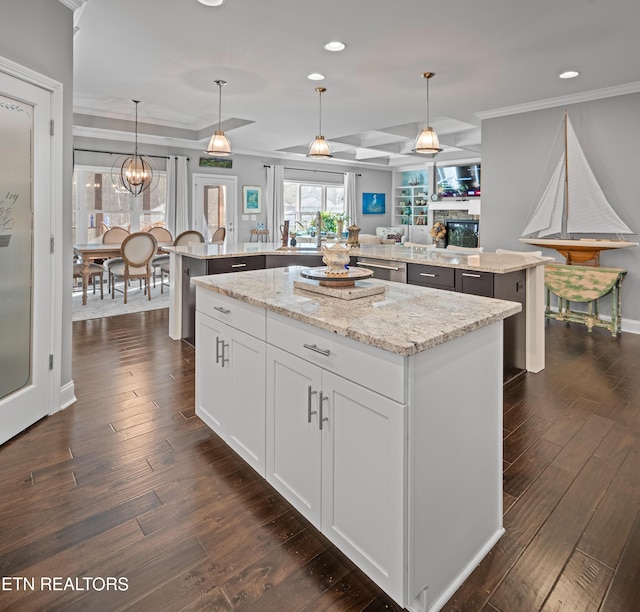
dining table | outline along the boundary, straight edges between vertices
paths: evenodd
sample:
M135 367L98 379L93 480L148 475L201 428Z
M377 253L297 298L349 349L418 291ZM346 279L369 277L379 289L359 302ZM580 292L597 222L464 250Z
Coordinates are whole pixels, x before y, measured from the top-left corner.
M98 259L108 259L121 256L121 244L113 243L88 243L84 244L74 244L73 249L75 254L81 257L82 262L82 304L86 306L87 300L87 290L90 273L89 268L91 261ZM162 252L165 246L170 246L171 242L158 242L158 253Z

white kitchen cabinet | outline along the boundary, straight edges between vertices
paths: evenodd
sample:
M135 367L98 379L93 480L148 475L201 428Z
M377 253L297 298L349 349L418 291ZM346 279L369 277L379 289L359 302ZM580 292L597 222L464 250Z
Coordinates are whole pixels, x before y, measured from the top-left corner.
M198 286L196 391L197 413L272 484L298 510L401 606L414 612L439 611L502 535L502 321L472 328L459 336L452 327L446 340L427 349L403 354L377 347L392 341L403 347L419 337L420 328L411 326L405 339L402 325L377 324L364 317L361 326L376 337L376 344L359 341L301 321L320 306L274 283L284 275L280 270L262 271L244 291L235 280L230 291L248 298L235 300ZM412 298L417 288L388 283L386 299L373 305L329 303L323 319L344 317L358 306L370 317L386 306L394 306L392 323L401 304L396 294ZM441 302L443 293L421 288L421 300L412 307L428 309L431 298ZM451 312L459 318L462 298L472 305L480 298L450 294ZM265 304L273 309L256 307L262 278ZM352 334L363 334L354 324ZM413 309L404 318L412 322Z
M403 511L405 490L404 471L406 407L308 361L269 344L267 348L267 480L335 544L363 569L389 594L399 599L403 596L404 532L406 521ZM311 354L329 357L345 348L324 338L321 345L314 341L316 333L310 332L306 338L291 329L288 340L299 338L299 346L315 346Z
M256 337L237 328L241 327L256 330L259 336L264 336L264 311L243 305L220 296L209 311L214 317L197 310L196 315L196 335L200 344L196 360L196 414L219 435L250 465L261 475L265 476L265 393L266 389L264 337ZM228 323L219 319L227 319Z

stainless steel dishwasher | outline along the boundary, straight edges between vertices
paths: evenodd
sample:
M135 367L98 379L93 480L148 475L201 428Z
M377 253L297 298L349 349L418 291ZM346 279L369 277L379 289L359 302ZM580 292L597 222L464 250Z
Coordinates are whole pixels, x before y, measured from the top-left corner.
M406 263L397 261L375 259L359 257L356 263L357 266L368 268L374 272L373 277L380 279L403 283L407 283L407 267Z

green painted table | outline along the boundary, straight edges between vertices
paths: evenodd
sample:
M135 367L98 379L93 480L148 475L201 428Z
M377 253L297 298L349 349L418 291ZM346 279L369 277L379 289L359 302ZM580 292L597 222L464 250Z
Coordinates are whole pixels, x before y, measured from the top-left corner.
M556 264L545 264L546 307L545 317L570 322L579 322L585 324L590 333L595 326L608 328L614 337L621 332L621 284L628 270L616 268L610 268ZM611 293L611 321L604 320L599 316L598 300ZM559 305L558 312L552 312L550 308L550 293L555 294L559 299ZM588 304L587 312L571 310L571 302L584 303Z

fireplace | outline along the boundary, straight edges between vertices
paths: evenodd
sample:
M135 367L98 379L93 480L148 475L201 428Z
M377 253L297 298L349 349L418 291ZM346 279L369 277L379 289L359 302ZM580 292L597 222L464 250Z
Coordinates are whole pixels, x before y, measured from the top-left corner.
M478 247L479 221L475 220L449 220L445 222L446 229L445 246L450 245L464 247Z

